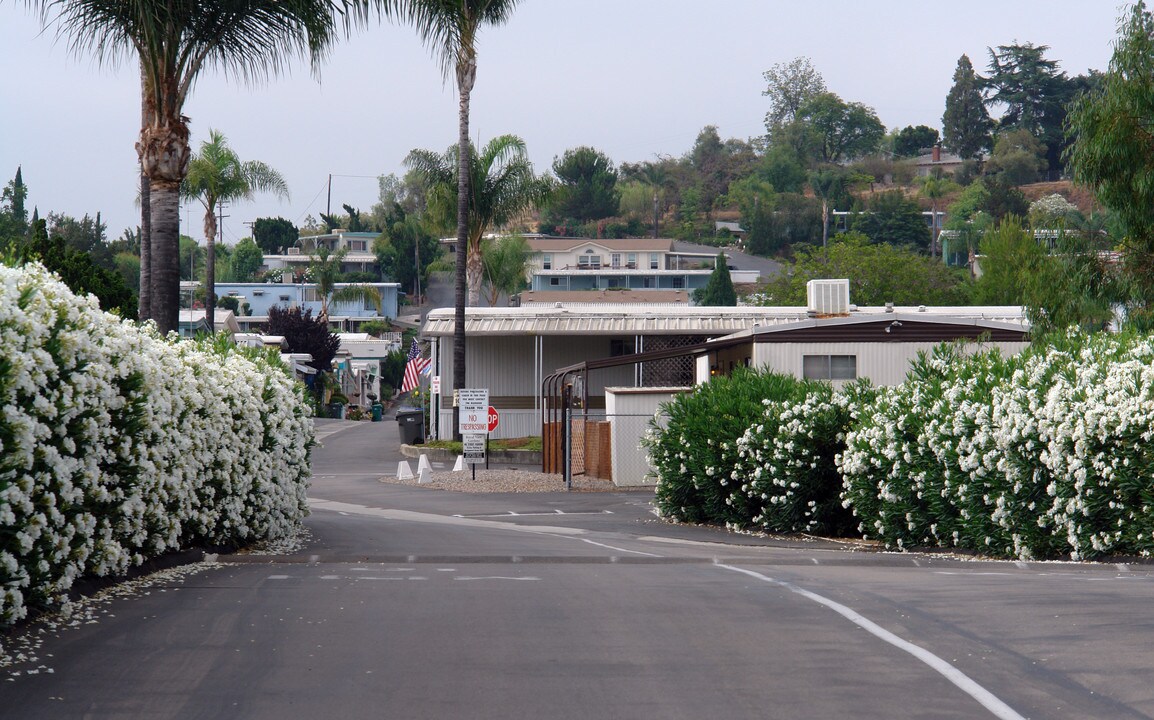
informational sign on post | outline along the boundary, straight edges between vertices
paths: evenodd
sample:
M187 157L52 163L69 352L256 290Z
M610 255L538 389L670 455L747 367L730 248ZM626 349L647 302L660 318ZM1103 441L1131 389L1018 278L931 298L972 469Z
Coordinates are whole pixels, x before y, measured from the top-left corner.
M458 431L462 436L473 433L487 435L489 424L488 410L489 404L489 389L466 388L458 390L459 418L459 424Z
M464 462L472 465L485 463L485 457L487 434L483 433L467 433L462 435L463 454Z
M430 392L435 395L441 395L441 375L434 375L431 379L431 385Z

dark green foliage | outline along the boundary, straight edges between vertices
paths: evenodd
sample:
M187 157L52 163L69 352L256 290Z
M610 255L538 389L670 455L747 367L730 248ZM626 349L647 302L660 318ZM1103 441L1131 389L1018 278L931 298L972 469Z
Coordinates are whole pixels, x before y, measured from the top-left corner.
M922 153L927 151L939 142L939 134L937 130L924 125L920 125L916 127L907 126L898 132L895 138L893 153L899 157L915 157Z
M915 201L906 197L899 189L881 193L873 198L869 205L869 212L858 214L853 220L852 229L865 235L873 242L878 243L884 242L892 245L928 248L931 237L929 227L921 213L921 209Z
M332 367L332 360L338 351L340 343L339 337L329 330L327 322L318 318L313 318L311 309L303 311L299 307L289 308L274 306L269 311L269 318L264 330L266 334L283 336L286 341L288 353L309 353L312 357L310 365L320 372L329 372Z
M727 265L727 261L724 253L719 252L715 261L715 267L706 286L700 292L700 297L695 292L695 300L698 305L705 306L736 306L737 302L736 292Z
M252 238L244 238L233 248L231 253L227 258L231 272L233 282L252 282L263 263L263 254L260 248ZM218 247L218 252L223 249Z
M861 103L853 102L846 103L834 93L821 93L802 105L798 113L798 121L804 130L804 144L811 159L819 163L839 163L844 160L851 160L876 152L885 134L885 128L874 110Z
M554 160L553 170L559 181L558 191L548 209L549 217L561 220L571 219L582 222L615 216L618 212L619 196L616 186L618 176L613 163L605 154L593 148L584 146L566 151L561 157Z
M862 236L851 233L834 237L826 249L811 247L797 250L793 263L787 263L780 274L767 284L761 296L761 304L772 306L806 305L806 284L810 279L846 278L850 279L850 298L853 303L864 306L892 302L898 305L966 305L970 296L968 273L945 265L923 253L886 244L870 244Z
M253 238L256 243L265 254L283 254L285 249L295 246L299 237L299 230L287 219L280 217L274 218L258 218L254 223L252 228Z
M114 312L125 318L135 319L137 315L136 295L117 271L103 268L94 263L90 255L69 246L60 235L49 239L45 220L37 220L30 239L16 242L9 247L15 265L37 261L56 274L76 293L96 295L103 310Z
M980 90L981 86L968 56L962 55L959 59L953 78L954 83L947 95L943 117L943 146L949 151L964 159L972 159L992 147L993 123L983 101Z
M6 241L26 237L29 227L27 211L25 206L28 190L22 179L22 168L18 167L14 179L8 183L0 193L0 247Z

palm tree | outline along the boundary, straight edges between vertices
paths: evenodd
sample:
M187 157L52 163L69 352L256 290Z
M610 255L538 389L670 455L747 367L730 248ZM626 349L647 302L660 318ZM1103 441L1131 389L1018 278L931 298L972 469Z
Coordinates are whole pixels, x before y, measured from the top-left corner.
M210 129L210 140L201 143L200 152L191 157L181 191L183 198L197 200L205 207L204 226L207 253L206 278L206 307L210 323L215 307L215 239L217 232L216 208L218 203L252 199L256 192L271 192L285 199L289 197L287 182L277 171L260 161L241 161L221 132Z
M941 228L938 222L938 201L957 189L957 185L948 179L937 177L927 177L924 181L920 193L931 201L931 255L937 257L939 253L938 240Z
M315 284L322 306L319 318L327 321L329 316L329 303L364 301L373 302L380 313L382 304L382 298L379 290L371 285L359 284L349 284L338 287L342 275L341 264L348 251L345 247L331 252L325 245L317 248L309 266L308 273Z
M179 308L179 193L190 158L188 118L181 113L192 86L203 68L214 67L247 81L261 80L280 71L287 57L308 55L315 67L333 41L337 14L347 5L330 0L183 0L112 2L108 0L27 0L27 5L39 9L44 26L55 25L58 36L68 38L74 52L88 51L102 63L114 63L128 55L139 59L142 77L143 119L137 150L148 183L152 241L149 274L151 290L150 316L163 334L177 329Z
M383 0L379 0L385 7L396 9L401 18L414 26L423 42L440 55L441 65L446 80L454 78L458 91L459 131L458 135L457 254L453 356L454 374L453 389L465 389L465 358L466 248L469 228L470 164L469 118L471 93L475 83L477 70L476 38L483 25L499 26L509 20L518 0Z
M522 139L513 135L503 135L492 139L478 154L470 147L469 184L472 189L469 206L466 246L465 274L467 281L468 305L478 305L484 273L482 246L485 234L491 229L505 224L522 211L541 202L549 191L548 183L535 177ZM431 192L431 201L434 213L439 205L444 216L449 203L458 199L453 191L454 186L459 194L458 171L458 147L452 146L441 155L425 150L413 150L406 159L406 165L421 174Z
M530 249L526 240L521 235L511 235L499 239L483 248L483 260L489 306L495 306L501 294L511 296L521 291L526 285L527 267Z

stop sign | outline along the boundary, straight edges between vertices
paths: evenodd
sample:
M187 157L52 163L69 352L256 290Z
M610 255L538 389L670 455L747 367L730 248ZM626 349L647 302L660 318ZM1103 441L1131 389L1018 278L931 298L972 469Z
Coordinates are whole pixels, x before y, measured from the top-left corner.
M492 406L488 406L488 432L491 433L499 426L499 412Z

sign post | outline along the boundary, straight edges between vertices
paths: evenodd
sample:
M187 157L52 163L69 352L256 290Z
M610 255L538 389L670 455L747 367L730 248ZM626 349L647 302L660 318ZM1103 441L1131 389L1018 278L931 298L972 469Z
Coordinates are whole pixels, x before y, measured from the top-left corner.
M489 426L489 396L488 389L465 388L458 390L459 417L458 430L462 437L463 461L471 465L472 476L475 481L476 465L486 462L485 449Z

